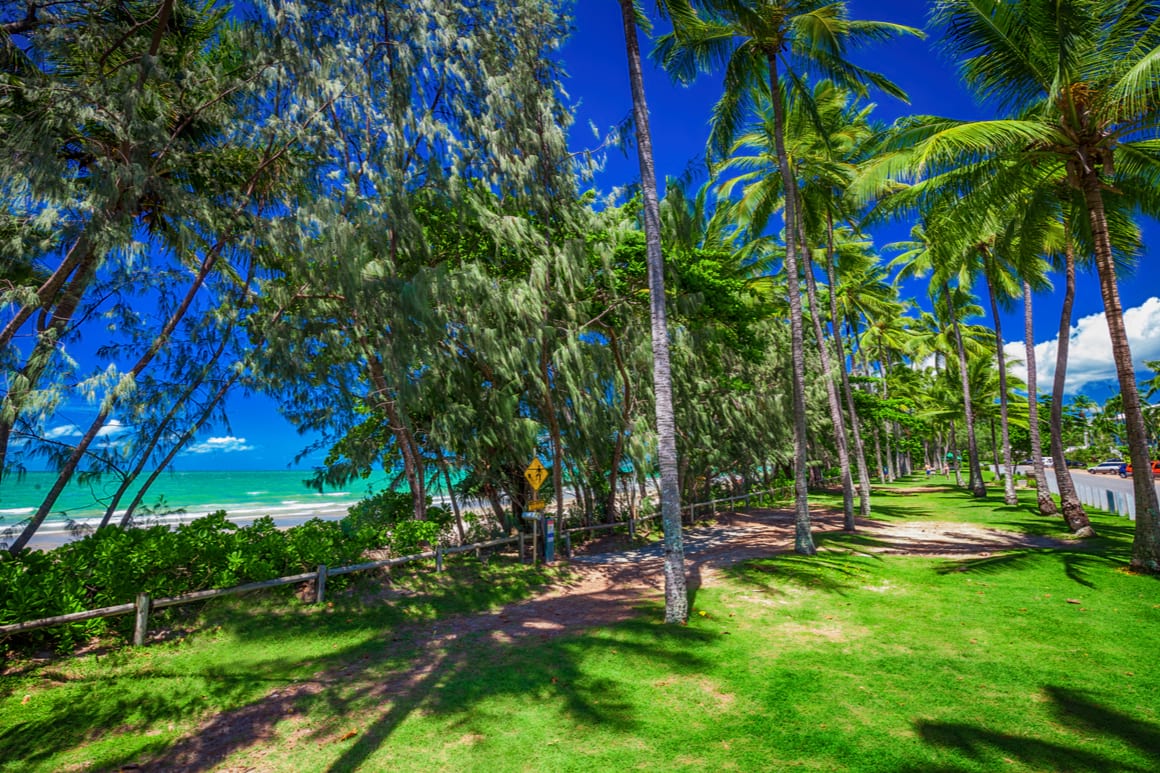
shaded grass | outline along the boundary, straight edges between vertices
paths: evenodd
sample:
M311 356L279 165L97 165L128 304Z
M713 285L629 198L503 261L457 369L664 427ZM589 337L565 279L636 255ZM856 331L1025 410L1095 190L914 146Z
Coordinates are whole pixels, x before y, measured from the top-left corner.
M881 771L1104 770L1149 771L1160 768L1160 674L1154 666L1154 644L1160 634L1160 583L1121 571L1130 533L1110 516L1094 515L1101 538L1050 551L1021 550L965 561L867 554L872 536L834 532L818 535L819 557L781 555L732 567L702 587L688 627L662 626L655 602L626 623L558 638L494 639L487 631L444 641L435 651L423 648L446 614L487 608L527 595L545 576L520 567L473 568L464 561L450 577L415 577L409 592L383 600L366 587L334 600L334 607L225 605L205 611L214 631L146 649L33 669L0 691L0 764L10 770L57 770L76 764L103 769L183 751L199 770L219 765L264 770L603 770L633 768L772 770L786 768ZM974 522L1060 537L1063 529L1020 508L979 508L959 491L900 496L883 492L875 496L875 517ZM214 747L184 736L203 718L211 722L201 738L229 730L229 740Z

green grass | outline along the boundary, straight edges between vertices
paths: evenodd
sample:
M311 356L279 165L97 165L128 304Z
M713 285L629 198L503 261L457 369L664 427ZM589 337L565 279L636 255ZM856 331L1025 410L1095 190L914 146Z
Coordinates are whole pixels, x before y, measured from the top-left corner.
M688 627L663 626L655 603L627 622L566 637L497 642L486 631L449 641L405 689L391 680L409 667L443 615L492 607L527 595L545 575L493 562L480 578L466 557L449 576L412 578L413 593L385 600L352 593L323 610L276 600L212 607L204 613L212 630L147 648L32 667L0 687L0 768L7 770L113 769L187 746L190 730L208 719L212 733L227 715L234 735L222 755L200 758L198 766L266 770L460 770L783 769L891 771L1157 770L1160 766L1160 672L1155 666L1155 644L1160 638L1160 582L1123 572L1131 531L1127 520L1096 514L1100 538L1057 551L1020 550L967 561L877 555L867 535L823 534L819 557L778 556L737 566L697 590ZM875 518L968 521L1062 537L1061 523L1034 515L1032 491L1017 508L1003 507L1000 496L980 504L958 490L906 495L898 487L875 492ZM291 702L279 694L300 680L314 687ZM260 708L278 720L247 724L237 719Z

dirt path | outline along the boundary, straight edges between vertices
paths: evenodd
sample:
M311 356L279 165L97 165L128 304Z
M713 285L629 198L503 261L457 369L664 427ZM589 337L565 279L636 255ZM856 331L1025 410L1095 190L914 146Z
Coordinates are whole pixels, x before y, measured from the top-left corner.
M231 754L248 748L246 766L222 770L261 770L262 748L279 738L279 745L320 741L316 731L275 732L275 725L302 712L302 700L331 694L337 685L363 684L359 696L376 698L405 712L418 705L441 677L465 665L463 658L476 656L486 640L502 648L533 638L543 639L616 623L636 615L639 607L663 599L660 545L624 550L624 537L606 537L586 544L570 562L570 579L544 589L539 595L496 611L452 617L415 627L410 642L421 641L411 669L372 678L364 665L350 664L333 673L318 673L314 679L273 690L264 699L239 710L220 714L204 723L194 734L176 744L163 759L148 766L149 770L206 770L217 767ZM691 530L686 535L686 566L692 590L711 582L722 568L750 559L792 550L794 531L792 511L758 510L748 514L723 514L716 524ZM966 524L925 522L918 524L859 521L858 530L879 540L881 545L864 548L869 552L967 558L1019 547L1052 547L1066 543ZM818 509L813 513L815 533L841 530L842 514Z

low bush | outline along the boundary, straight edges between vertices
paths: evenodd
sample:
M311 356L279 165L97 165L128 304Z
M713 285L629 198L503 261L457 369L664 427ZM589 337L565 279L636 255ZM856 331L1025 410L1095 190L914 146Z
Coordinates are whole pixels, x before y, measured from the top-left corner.
M157 598L214 588L224 588L312 571L322 564L333 567L356 564L367 550L388 549L395 556L419 553L447 540L453 516L443 508L429 507L426 521L413 520L410 496L388 491L358 503L342 521L313 520L281 531L270 516L243 527L228 520L226 512L219 511L173 529L163 525L134 529L107 527L50 551L25 550L17 557L0 560L0 624L10 624L132 602L141 591ZM70 649L94 636L131 631L132 621L127 617L92 620L33 631L6 639L0 648L37 646ZM347 578L335 577L330 587L339 587ZM181 614L180 607L166 613Z

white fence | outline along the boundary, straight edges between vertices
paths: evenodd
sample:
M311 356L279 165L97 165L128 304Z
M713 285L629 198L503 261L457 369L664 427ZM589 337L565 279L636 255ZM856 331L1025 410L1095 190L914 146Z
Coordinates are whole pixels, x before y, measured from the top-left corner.
M1073 482L1080 500L1085 506L1103 510L1115 514L1128 517L1131 521L1135 521L1136 515L1134 493L1117 491L1107 488L1078 482L1073 477ZM1049 490L1054 494L1059 495L1058 483L1053 473L1046 476Z

